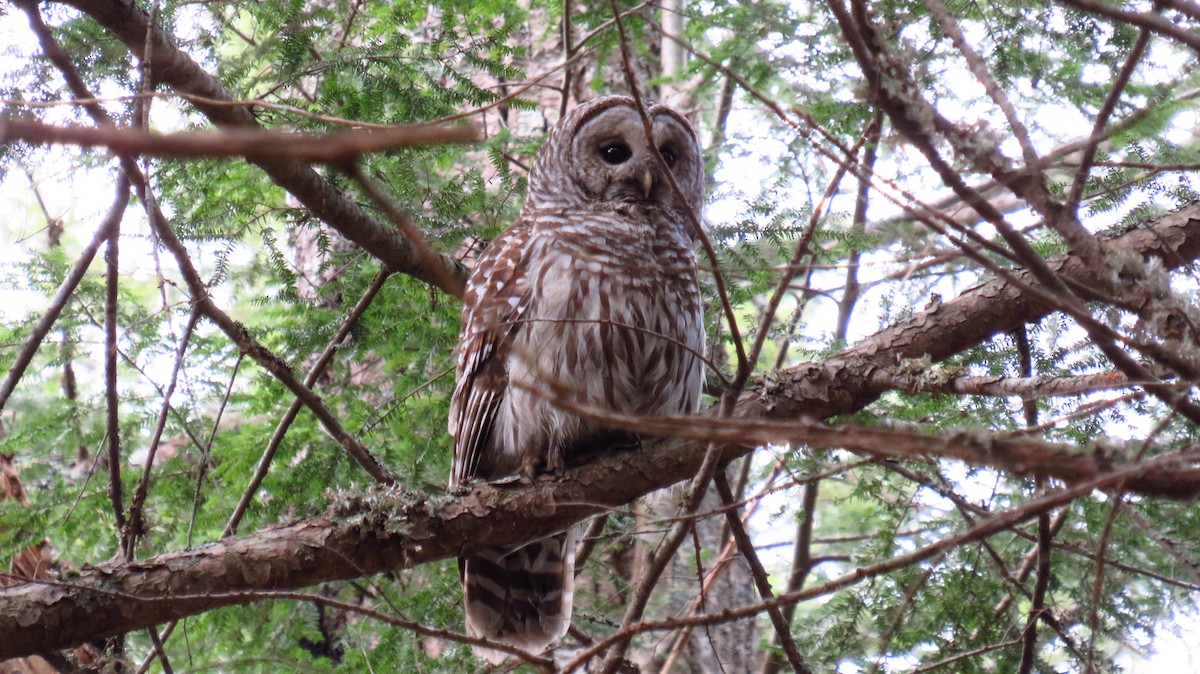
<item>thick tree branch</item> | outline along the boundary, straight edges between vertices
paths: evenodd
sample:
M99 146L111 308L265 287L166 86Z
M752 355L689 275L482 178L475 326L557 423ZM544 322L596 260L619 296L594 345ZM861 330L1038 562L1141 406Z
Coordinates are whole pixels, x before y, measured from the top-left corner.
M973 376L954 372L938 373L901 367L891 371L880 369L874 371L871 378L874 385L903 391L910 394L924 393L1007 397L1012 396L1028 400L1065 396L1078 396L1105 390L1125 389L1156 382L1152 381L1141 382L1132 380L1120 372L1113 370L1102 372L1069 376L1042 375L1033 377Z
M165 554L140 562L103 564L85 568L65 582L36 581L0 590L0 659L53 650L252 600L243 593L266 589L289 590L334 580L352 578L457 557L470 550L497 546L563 529L586 516L621 505L662 486L691 477L705 456L706 443L664 442L637 452L610 452L557 478L517 487L479 485L459 496L409 494L396 489L362 495L338 495L326 514L190 550ZM1144 468L1113 462L1079 480L1083 483L1120 473L1125 491L1134 491L1134 485L1163 484L1187 474L1195 492L1200 484L1200 470L1185 470L1160 458ZM750 451L748 446L724 445L722 458L732 458Z

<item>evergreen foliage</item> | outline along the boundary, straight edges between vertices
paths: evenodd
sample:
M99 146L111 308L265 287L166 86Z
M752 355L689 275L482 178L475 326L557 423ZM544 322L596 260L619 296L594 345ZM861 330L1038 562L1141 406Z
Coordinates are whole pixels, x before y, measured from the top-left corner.
M446 119L465 112L486 136L478 144L407 147L357 158L362 171L407 212L434 252L468 262L517 215L534 153L561 111L564 73L570 72L570 100L627 88L613 7L623 10L641 84L653 98L677 96L701 133L712 172L707 228L745 345L767 331L748 398L786 406L785 381L808 364L828 363L891 325L923 329L944 305L1006 270L1030 267L995 225L963 208L916 139L884 111L880 89L902 101L955 175L999 210L1041 260L1081 253L1046 213L1075 212L1086 233L1113 239L1197 207L1196 56L1184 37L1158 30L1111 107L1105 104L1144 27L1088 9L1089 3L950 3L941 16L940 3L683 3L686 65L666 73L659 4L490 0L380 3L262 0L252 3L139 3L185 53L252 109L263 127L318 133ZM1171 264L1111 249L1094 288L1070 286L1091 318L1180 398L1174 406L1112 360L1085 323L1061 309L1021 327L936 355L900 355L868 368L887 377L828 421L847 425L848 447L765 446L746 457L748 526L777 594L799 591L967 533L979 523L1065 486L1049 468L950 458L935 447L889 456L851 450L856 428L994 442L1022 437L1100 456L1102 468L1195 449L1200 425L1193 416L1200 335L1193 243ZM109 444L119 440L123 520L145 478L144 526L128 559L140 560L220 541L294 395L209 320L201 318L177 266L135 198L121 223L117 303L109 308L103 245L1 410L0 453L11 458L26 498L0 501L0 560L47 540L64 582L80 567L125 559L111 497ZM814 672L1148 672L1145 656L1179 622L1196 634L1200 512L1183 500L1131 491L1118 482L987 536L975 536L919 561L795 602L790 635ZM340 342L329 345L381 270L381 262L314 215L254 163L238 159L141 157L150 188L215 302L302 379L326 347L335 354L313 387L343 427L393 472L403 490L442 497L451 458L445 417L453 384L459 301L398 269ZM471 649L445 635L462 630L458 569L450 559L309 589L315 594L442 632L434 638L343 607L264 595L185 618L162 646L174 671L474 671ZM10 141L0 145L3 255L0 259L0 370L8 372L101 221L121 172L107 150ZM90 125L26 22L36 12L118 125L131 126L147 107L153 130L213 129L205 113L164 83L147 83L138 59L84 10L113 0L27 8L25 0L0 10L0 96L5 116ZM242 536L327 511L332 493L369 491L373 481L308 410L299 411L234 529ZM613 634L669 514L632 505L609 515L581 580L573 646ZM924 118L900 79L871 80L834 10L866 5L880 60L900 58L919 95L961 130L957 135ZM706 275L714 391L735 378L737 355L711 273ZM121 671L166 669L145 629L108 643ZM392 232L391 219L340 166L314 167L342 195ZM664 629L642 636L629 656L648 672L662 669L681 631ZM685 617L696 588L665 582L646 620ZM1042 163L1027 167L1018 133L973 69L984 69L1009 99ZM106 311L116 312L116 427L105 387ZM814 524L804 585L789 585L790 555L805 521ZM684 575L719 566L721 548L700 547L682 547ZM1185 37L1200 35L1200 19L1170 2L1144 11L1170 18ZM762 653L782 654L772 623L759 610L752 640ZM712 671L710 656L681 646L672 671ZM722 662L723 671L780 671L778 662ZM1034 174L1053 207L1043 209L1020 180ZM769 324L762 319L784 275L791 280ZM709 606L710 615L759 601L747 577L742 604ZM955 46L947 20L964 33L977 65ZM979 322L1015 311L999 294ZM1038 569L1038 535L1051 536L1049 563ZM1105 108L1112 107L1094 148L1084 143ZM1084 150L1093 163L1069 205ZM1002 157L1005 169L982 172L983 155ZM840 162L854 164L826 201ZM804 510L803 493L820 483L815 508ZM952 217L971 235L937 232ZM861 179L871 176L864 207L855 207ZM713 628L695 644L732 639ZM808 252L791 268L793 250L808 238Z

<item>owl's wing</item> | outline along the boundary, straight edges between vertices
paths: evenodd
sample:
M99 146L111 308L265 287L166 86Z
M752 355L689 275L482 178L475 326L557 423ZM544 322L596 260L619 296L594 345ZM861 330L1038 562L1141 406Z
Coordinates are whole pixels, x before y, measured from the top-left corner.
M449 429L454 438L451 484L455 486L464 484L477 475L481 460L493 448L491 437L497 414L508 390L508 353L513 339L522 327L522 319L530 304L531 296L526 257L531 228L518 223L497 237L477 262L466 289L457 367L457 382L451 403Z

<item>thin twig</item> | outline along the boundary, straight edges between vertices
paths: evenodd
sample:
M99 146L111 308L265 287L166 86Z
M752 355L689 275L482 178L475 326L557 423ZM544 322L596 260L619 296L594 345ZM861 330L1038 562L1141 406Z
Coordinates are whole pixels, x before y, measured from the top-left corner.
M1037 625L1048 610L1044 604L1051 576L1051 545L1053 529L1049 512L1038 513L1037 524L1037 573L1028 616L1022 637L1023 643L1018 674L1030 674L1034 665L1037 649ZM1033 357L1027 329L1022 325L1015 333L1019 370L1021 377L1033 377ZM1031 399L1026 398L1023 402L1024 419L1026 428L1036 427L1038 423L1038 413L1036 403ZM1044 481L1039 479L1038 484L1039 488L1044 485Z
M749 566L754 581L762 600L769 600L774 597L766 571L758 557L751 539L736 511L731 509L726 516L733 537L739 550ZM792 636L789 622L785 619L779 605L766 608L769 617L775 629L775 633L793 671L799 674L813 674L800 653ZM724 472L718 471L713 479L718 493L724 504L729 505L734 502L734 496Z
M835 337L843 344L848 340L849 323L861 291L858 275L861 253L857 245L848 252L846 268L846 278L842 295L838 304L838 318ZM882 136L884 117L882 109L877 109L866 141L860 172L866 176L872 176L878 156L879 143ZM871 190L871 180L859 177L851 233L860 235L865 231Z
M1150 28L1144 26L1116 77L1105 100L1097 114L1092 131L1081 154L1080 162L1073 178L1070 193L1064 205L1065 209L1074 212L1078 207L1086 185L1102 135L1121 95L1128 83L1148 44L1151 33Z
M1038 165L1039 159L1026 128L1009 98L992 76L984 60L974 49L966 39L950 12L940 0L925 0L925 5L938 21L944 32L951 40L967 62L972 73L984 88L987 93L1001 110L1009 124L1010 128L1022 151L1026 166L1030 168Z
M976 649L957 654L931 664L912 670L911 674L922 674L940 669L956 663L962 660L986 654L994 651L1014 647L1022 642L1018 639L1004 641L986 645Z
M1086 658L1084 671L1088 674L1094 674L1097 670L1095 664L1095 646L1097 642L1099 627L1099 608L1104 599L1103 589L1105 574L1106 557L1111 531L1117 515L1121 510L1120 505L1124 498L1124 494L1119 494L1117 499L1111 506L1105 520L1097 546L1097 552L1095 558L1096 567L1088 615L1088 627L1089 631L1086 649Z
M202 489L207 472L212 462L212 448L224 413L227 408L238 374L241 365L244 359L244 354L238 354L232 369L225 392L220 405L213 419L208 438L203 446L195 482L192 510L188 525L187 540L188 545L192 546L194 529L202 499Z
M105 365L104 370L106 418L106 435L108 443L109 496L118 538L122 553L127 560L131 560L133 552L133 532L126 526L121 475L121 455L120 398L117 386L117 321L119 298L119 251L120 223L118 219L109 230L105 255L105 266L106 270L104 327L105 337ZM119 179L122 184L127 182L123 179Z
M166 389L162 394L163 399L158 418L149 443L147 455L141 478L134 492L130 509L131 548L135 547L143 527L143 514L145 501L148 495L151 474L171 406L171 399L175 391L179 376L183 368L184 358L195 327L200 317L198 312L192 311L181 339L178 344L171 376Z
M807 257L812 257L811 245L826 205L836 194L846 173L849 162L838 164L834 176L829 182L820 200L813 205L811 214L797 242L793 253L784 272L778 280L763 312L761 321L747 357L749 363L756 363L767 338L779 307L790 286L801 263ZM851 150L851 162L862 146L872 135L872 131L869 127ZM739 395L749 373L744 376L737 376L731 385Z
M814 480L805 484L793 544L793 555L784 594L794 593L801 590L808 575L815 563L812 553L813 531L820 481ZM767 655L760 670L760 674L777 674L783 670L784 661L772 650ZM794 618L796 604L788 604L783 607L783 616L786 624L791 625Z
M117 180L117 196L102 221L91 241L86 245L70 272L63 280L50 303L42 312L41 317L30 332L0 385L0 411L5 406L27 368L86 273L100 247L108 238L123 216L130 197L129 184L123 180Z
M422 259L422 263L432 270L437 283L445 288L454 282L447 269L437 263L438 254L433 251L418 228L396 203L373 181L365 173L356 161L344 167L347 172L371 199L380 207L403 233Z
M273 459L287 432L304 404L295 398L280 419L259 460L257 467L232 514L222 534L222 538L235 535L240 522L268 472ZM386 269L381 269L372 279L363 295L352 309L311 367L305 377L304 384L309 387L315 386L317 381L332 361L338 347L346 338L381 290L390 274Z

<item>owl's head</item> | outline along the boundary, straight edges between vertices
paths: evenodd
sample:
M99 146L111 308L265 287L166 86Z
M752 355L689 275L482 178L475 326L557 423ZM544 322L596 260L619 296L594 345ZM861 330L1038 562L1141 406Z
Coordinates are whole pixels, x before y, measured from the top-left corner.
M648 138L634 99L623 96L607 96L582 104L560 121L537 156L530 178L529 200L541 205L604 202L644 204L681 208L664 172L670 171L688 205L699 217L703 201L703 165L695 130L680 113L663 104L648 105L646 110L651 122L653 139ZM664 161L659 161L652 148L656 146Z

